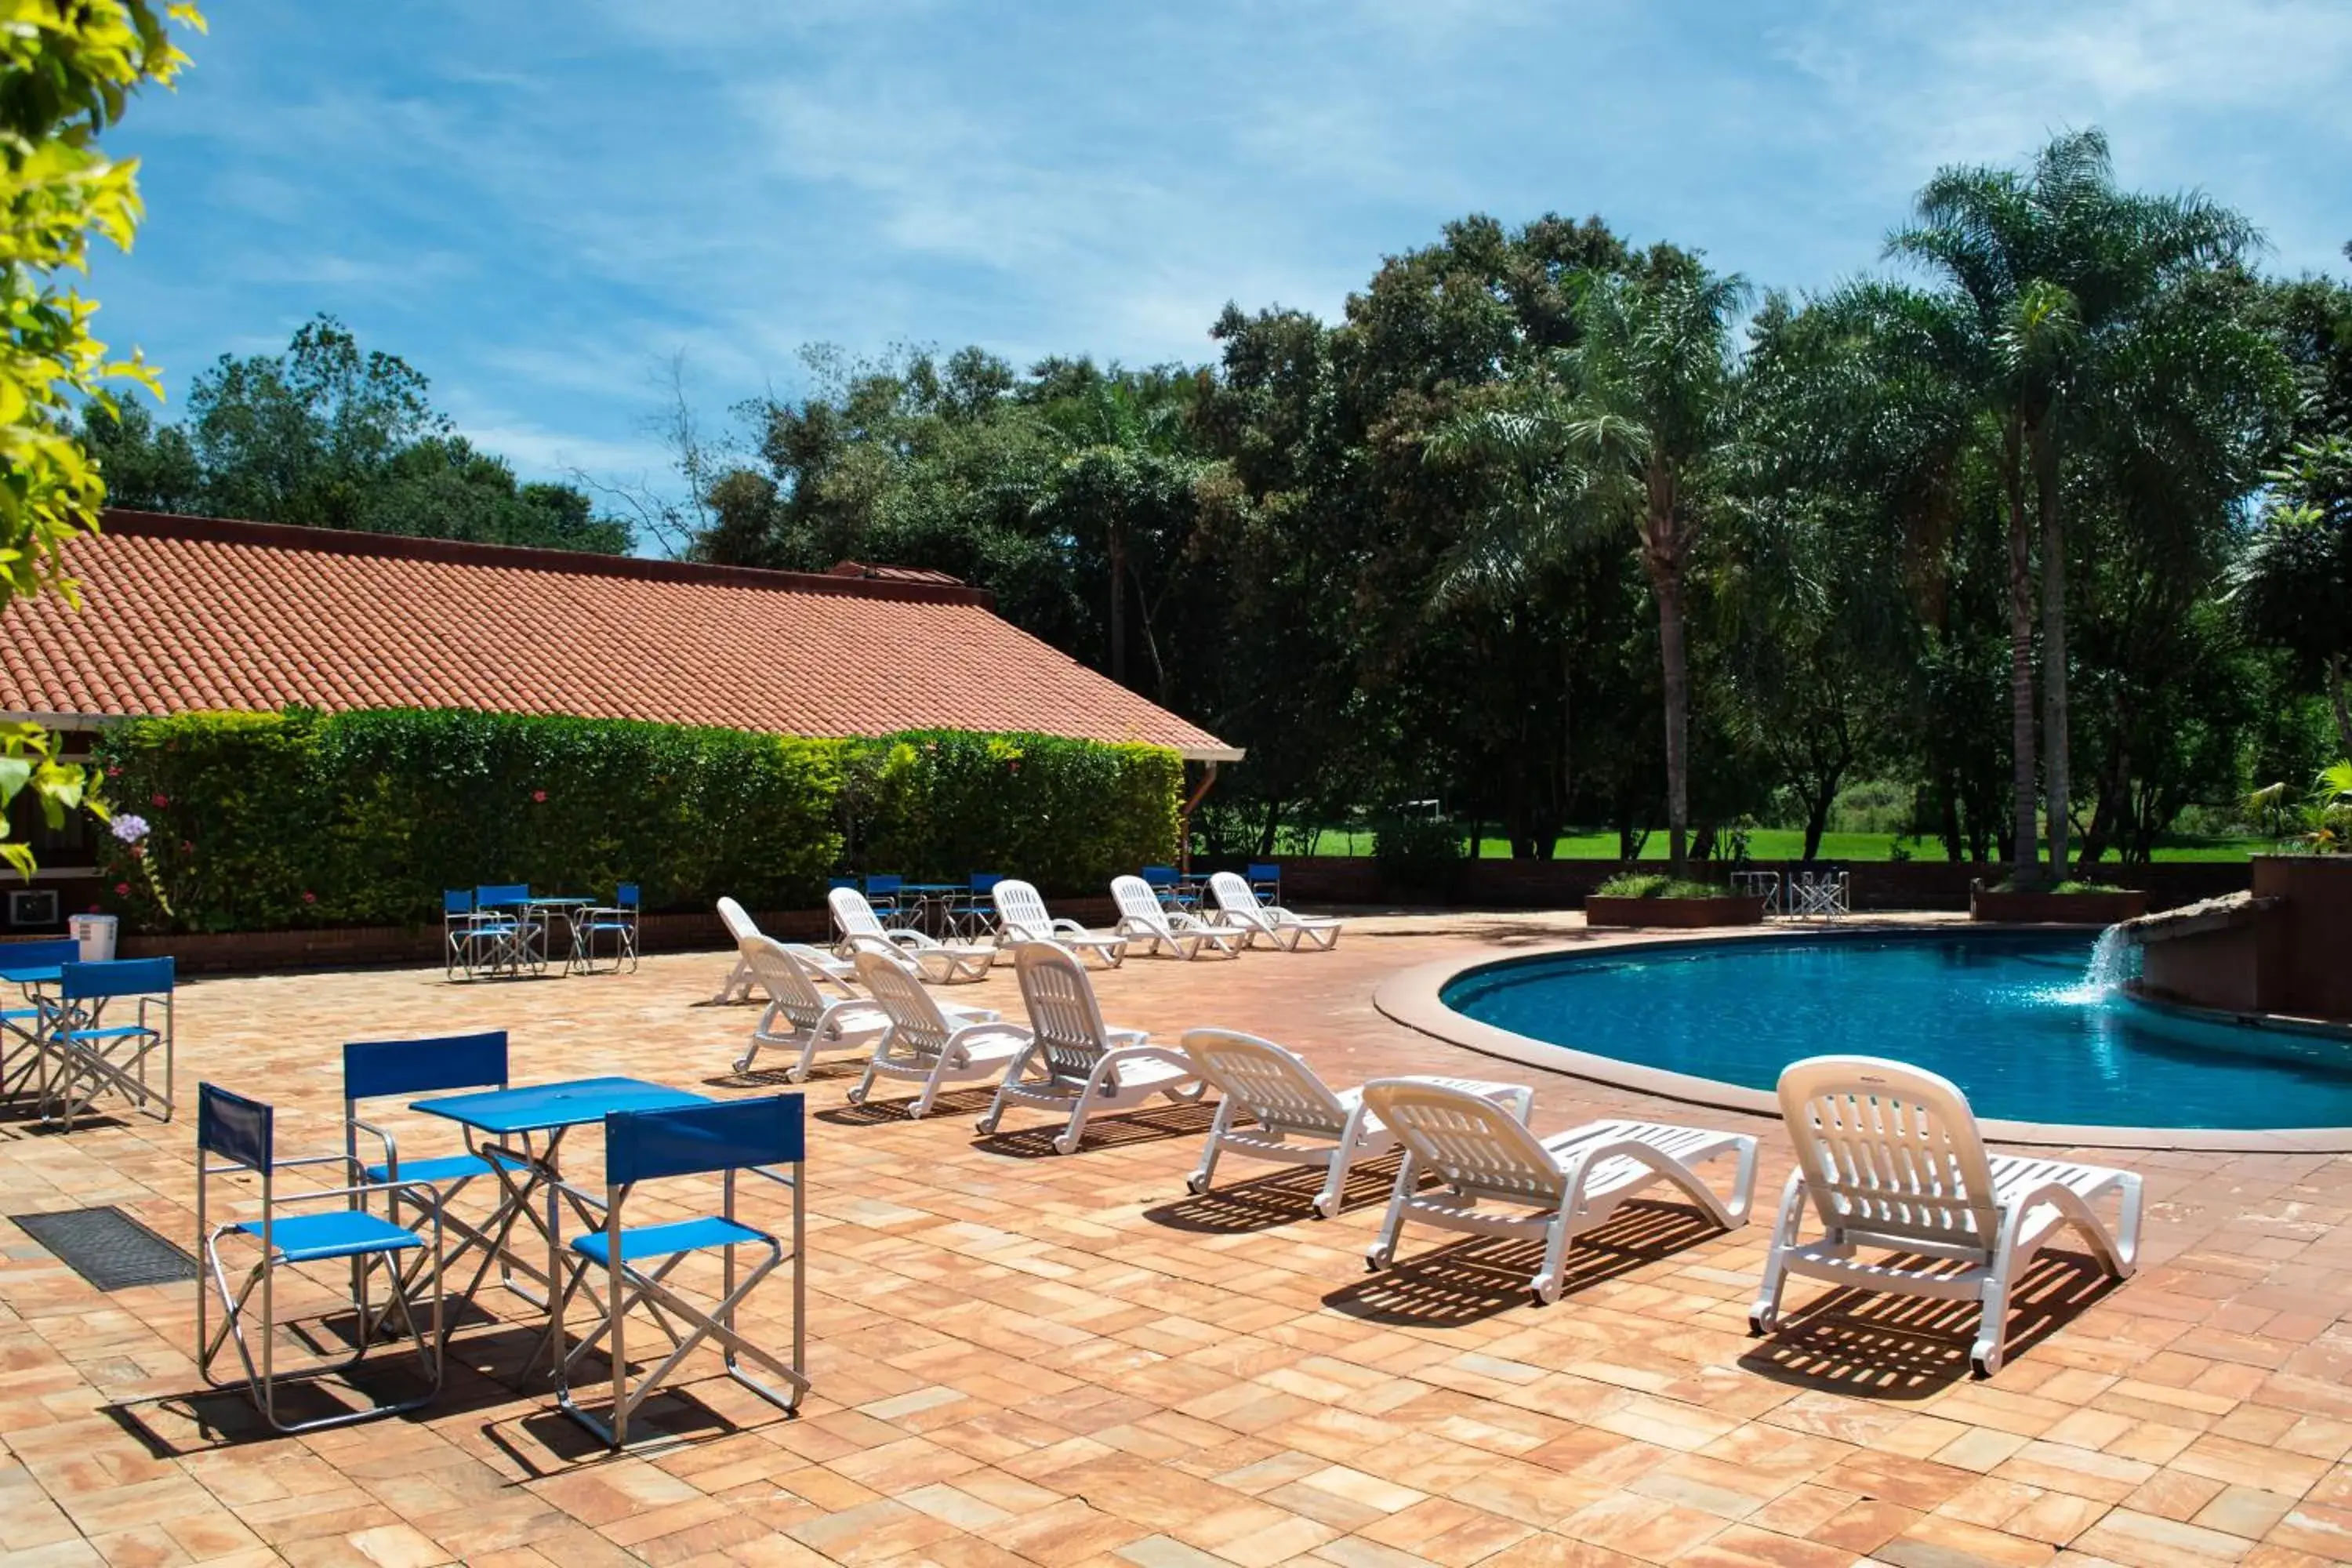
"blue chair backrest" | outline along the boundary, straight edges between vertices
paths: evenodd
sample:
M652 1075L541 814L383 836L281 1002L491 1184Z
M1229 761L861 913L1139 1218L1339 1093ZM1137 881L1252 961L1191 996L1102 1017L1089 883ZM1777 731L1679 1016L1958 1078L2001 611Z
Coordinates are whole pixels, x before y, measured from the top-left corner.
M989 893L997 885L1006 879L1004 874L990 872L976 872L970 875L970 889L976 894Z
M1281 875L1281 866L1277 863L1252 863L1247 867L1246 879L1254 883L1262 882L1279 882Z
M444 915L472 913L474 907L474 895L469 889L445 889L444 896Z
M344 1098L351 1102L384 1096L472 1089L508 1087L508 1033L499 1030L467 1035L412 1039L346 1043L343 1047Z
M1176 885L1180 876L1174 868L1164 866L1144 866L1140 871L1140 876L1147 884L1155 888L1165 888Z
M625 882L617 884L614 902L616 908L635 909L640 905L641 897L639 885L633 882Z
M95 963L68 963L60 965L60 992L62 999L71 1001L132 995L169 995L173 990L176 961L170 957Z
M865 878L864 889L868 896L894 896L900 891L904 884L903 877L897 874L876 874Z
M0 970L19 969L44 969L79 962L81 951L79 942L71 938L0 943Z
M616 1186L668 1176L720 1172L749 1166L800 1163L804 1153L804 1096L798 1094L781 1095L654 1111L610 1113L605 1120L607 1183Z
M197 1115L197 1142L199 1153L213 1152L256 1172L268 1173L273 1164L274 1110L269 1104L248 1099L206 1082L199 1084Z
M479 886L476 890L477 904L486 907L499 905L514 905L525 902L530 898L528 884L490 884Z

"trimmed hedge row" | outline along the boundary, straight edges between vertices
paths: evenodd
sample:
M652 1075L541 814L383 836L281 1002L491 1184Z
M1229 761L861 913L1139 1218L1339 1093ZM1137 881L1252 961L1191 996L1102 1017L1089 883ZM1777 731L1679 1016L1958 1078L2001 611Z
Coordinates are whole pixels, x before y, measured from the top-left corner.
M875 739L807 740L716 729L452 710L373 710L325 715L298 709L280 714L195 714L131 721L104 733L96 750L114 810L144 818L151 831L137 846L106 839L107 905L137 929L219 932L350 924L415 924L438 921L441 889L513 880L552 891L606 894L622 879L640 882L648 909L704 908L723 892L759 909L815 904L826 876L849 868L945 880L981 868L1024 876L1055 892L1097 888L1114 873L1174 855L1183 765L1172 751L1038 736L918 731Z

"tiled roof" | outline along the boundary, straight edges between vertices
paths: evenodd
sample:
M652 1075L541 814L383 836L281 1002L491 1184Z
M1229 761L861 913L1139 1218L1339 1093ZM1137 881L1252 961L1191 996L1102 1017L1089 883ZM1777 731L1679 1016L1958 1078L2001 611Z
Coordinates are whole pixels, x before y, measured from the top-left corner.
M110 510L102 534L70 543L67 559L85 601L78 613L54 595L18 602L0 614L0 711L78 719L194 710L431 707L635 719L836 738L928 726L1155 742L1199 758L1239 755L1212 735L1071 659L991 613L991 595L945 578L789 574Z

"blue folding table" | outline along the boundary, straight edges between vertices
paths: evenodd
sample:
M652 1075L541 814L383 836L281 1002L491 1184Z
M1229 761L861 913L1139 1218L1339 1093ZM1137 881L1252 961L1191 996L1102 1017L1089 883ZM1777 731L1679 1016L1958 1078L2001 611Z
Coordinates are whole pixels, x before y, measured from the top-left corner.
M711 1103L709 1097L626 1077L599 1077L533 1086L441 1096L412 1102L411 1110L457 1122L469 1150L484 1160L502 1189L499 1204L484 1230L499 1238L499 1245L519 1270L546 1285L561 1278L562 1185L559 1160L563 1137L573 1127L602 1124L609 1113L670 1110ZM547 1244L546 1268L516 1256L507 1240L518 1221L527 1220ZM574 1203L584 1229L600 1228L604 1220ZM520 1284L509 1287L543 1310L549 1310L555 1293L535 1300ZM544 1210L536 1203L543 1190Z
M62 969L58 963L10 963L5 949L0 949L0 982L16 986L32 1005L29 1008L0 1010L0 1092L16 1093L42 1071L42 1009L38 993L42 987L54 987L61 982ZM11 1068L7 1065L11 1044L18 1044L26 1059Z

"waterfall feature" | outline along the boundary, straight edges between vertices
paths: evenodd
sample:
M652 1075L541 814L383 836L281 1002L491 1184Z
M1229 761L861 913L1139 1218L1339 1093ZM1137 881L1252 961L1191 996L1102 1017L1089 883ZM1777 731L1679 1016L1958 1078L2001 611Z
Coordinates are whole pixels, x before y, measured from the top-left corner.
M2127 982L2134 977L2137 945L2128 940L2121 923L2106 927L2096 941L2083 978L2063 994L2064 1001L2083 1005L2101 1003L2120 993Z

